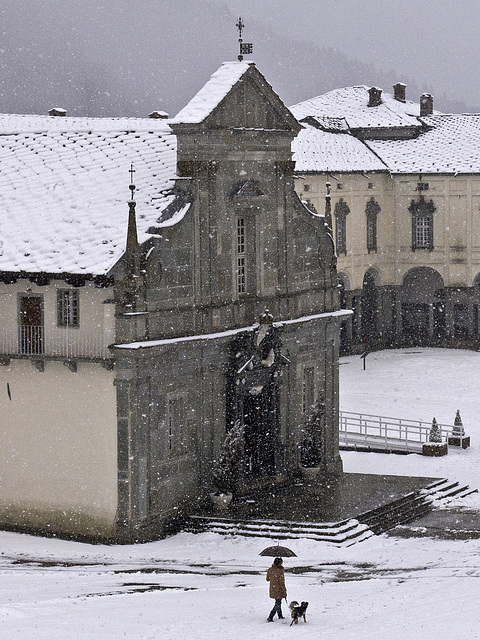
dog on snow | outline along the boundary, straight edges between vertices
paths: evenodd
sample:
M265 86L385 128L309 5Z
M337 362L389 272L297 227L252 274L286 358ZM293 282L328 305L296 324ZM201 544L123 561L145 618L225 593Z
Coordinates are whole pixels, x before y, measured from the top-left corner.
M305 624L306 622L306 611L308 606L308 602L303 601L300 605L297 601L292 601L289 606L291 613L292 620L290 626L294 624L298 624L299 619L303 617Z

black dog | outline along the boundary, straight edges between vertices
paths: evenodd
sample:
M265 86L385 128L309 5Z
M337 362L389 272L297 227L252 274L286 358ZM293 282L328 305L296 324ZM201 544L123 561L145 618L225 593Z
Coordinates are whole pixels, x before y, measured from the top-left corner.
M290 625L291 627L294 623L298 625L298 620L303 617L305 624L306 622L306 611L308 606L308 602L303 602L299 605L298 601L292 601L289 605L291 612L292 621Z

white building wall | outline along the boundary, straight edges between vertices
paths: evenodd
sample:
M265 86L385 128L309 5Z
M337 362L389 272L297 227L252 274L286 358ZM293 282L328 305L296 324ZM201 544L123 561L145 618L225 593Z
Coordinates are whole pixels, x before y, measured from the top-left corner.
M401 285L405 274L412 268L426 266L438 271L447 287L471 287L480 270L480 228L477 220L480 210L480 179L476 176L409 175L367 174L337 174L335 180L325 174L303 174L304 178L296 181L296 190L303 199L308 198L321 214L325 210L325 183L329 180L332 186L332 215L337 202L343 197L350 209L346 223L347 255L339 254L337 269L348 276L351 290L361 289L366 271L373 266L381 277L377 285ZM434 251L420 249L412 252L412 219L408 208L412 200L417 201L421 194L417 189L418 182L427 182L430 188L423 193L426 200L432 199L436 208L434 215ZM377 219L377 252L368 253L366 245L366 226L365 205L372 195L382 208Z
M117 445L116 390L114 386L114 373L95 363L79 363L77 372L73 373L60 361L46 361L43 373L27 360L12 359L8 366L0 366L0 523L20 527L29 527L67 533L108 537L112 534L117 506Z
M44 337L43 342L43 352L46 356L94 358L107 358L112 357L107 347L114 342L114 305L110 303L103 304L114 296L112 288L95 288L92 282L87 282L85 286L77 288L79 299L79 327L58 326L57 317L57 291L76 289L60 280L53 281L47 286L39 286L26 279L19 279L15 284L0 284L0 354L19 354L19 296L24 295L40 296L42 300Z

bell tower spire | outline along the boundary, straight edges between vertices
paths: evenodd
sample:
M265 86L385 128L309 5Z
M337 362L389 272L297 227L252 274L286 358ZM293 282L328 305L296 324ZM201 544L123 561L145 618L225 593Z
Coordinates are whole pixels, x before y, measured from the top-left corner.
M123 302L125 306L134 309L137 304L138 294L141 288L140 257L140 246L138 240L136 217L136 202L134 198L136 187L134 183L134 175L135 171L132 164L129 171L130 175L130 182L129 187L131 194L128 203L129 211L126 243L124 272L123 281Z
M129 211L126 248L127 254L131 251L138 252L138 240L136 220L136 209L135 192L136 186L134 183L134 176L135 170L132 163L129 170L130 176L130 182L129 187L131 194L130 200L128 201Z

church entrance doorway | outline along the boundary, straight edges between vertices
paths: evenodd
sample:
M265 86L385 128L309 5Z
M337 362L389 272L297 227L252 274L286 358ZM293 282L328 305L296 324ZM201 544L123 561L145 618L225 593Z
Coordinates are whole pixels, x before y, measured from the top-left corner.
M261 477L272 475L275 471L275 437L277 429L277 421L278 409L275 394L272 389L266 389L257 395L248 395L243 398L243 415L245 431L245 451L248 474L255 477Z
M279 331L273 327L266 312L258 329L238 336L232 342L232 358L230 380L230 390L227 402L227 418L230 425L240 420L244 427L244 479L248 483L271 477L277 474L282 465L280 450L280 386L282 378L283 368L289 361L282 356Z

